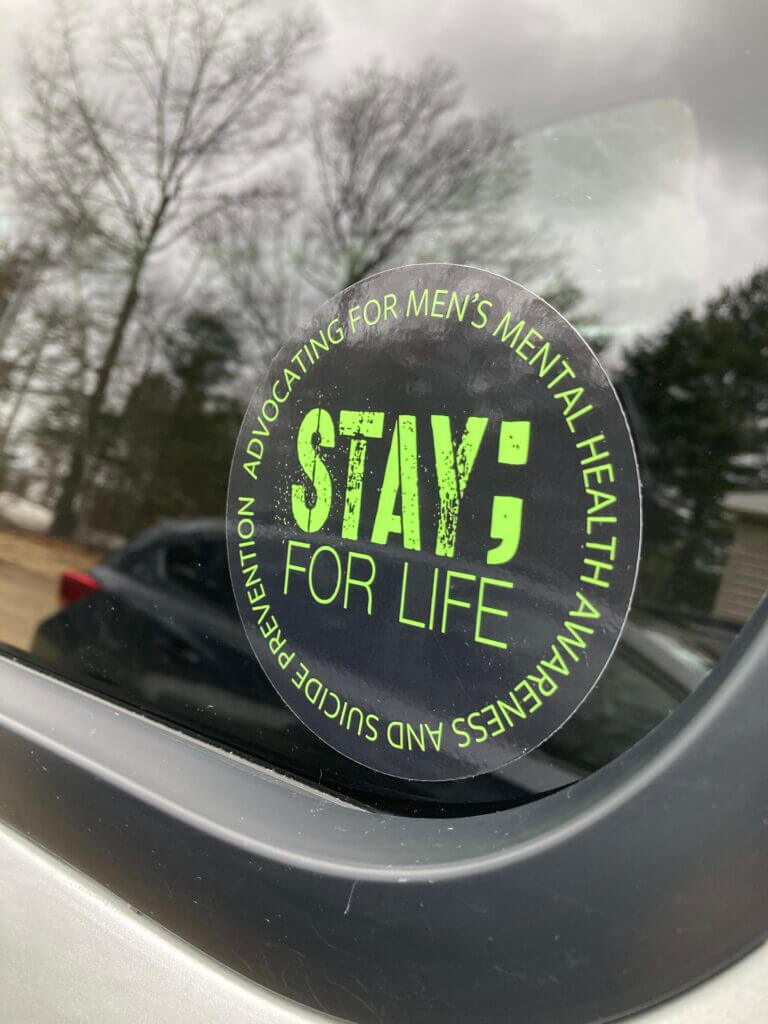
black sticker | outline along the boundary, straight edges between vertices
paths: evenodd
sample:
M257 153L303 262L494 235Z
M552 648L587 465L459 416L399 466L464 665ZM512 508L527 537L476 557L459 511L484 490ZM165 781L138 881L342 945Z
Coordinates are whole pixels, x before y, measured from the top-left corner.
M595 684L614 651L628 612L637 571L641 529L640 486L632 439L619 401L597 358L571 325L543 300L509 280L469 267L433 264L392 269L354 285L321 306L302 335L281 349L247 412L237 442L228 495L228 551L235 596L247 635L260 664L285 702L314 733L351 759L395 777L448 781L497 769L541 744L570 717Z

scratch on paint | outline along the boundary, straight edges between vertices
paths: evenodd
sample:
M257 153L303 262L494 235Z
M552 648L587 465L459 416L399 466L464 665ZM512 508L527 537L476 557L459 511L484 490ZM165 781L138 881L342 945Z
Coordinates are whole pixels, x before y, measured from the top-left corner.
M350 910L351 905L355 890L358 884L357 880L352 883L349 893L348 898L344 912L343 916L347 916Z

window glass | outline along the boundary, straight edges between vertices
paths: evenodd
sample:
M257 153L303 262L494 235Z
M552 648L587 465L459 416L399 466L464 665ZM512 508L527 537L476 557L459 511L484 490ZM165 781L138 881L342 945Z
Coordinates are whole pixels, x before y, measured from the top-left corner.
M92 0L79 8L5 0L0 88L7 143L0 154L0 646L87 687L339 794L411 813L466 813L522 802L576 781L619 755L672 713L717 663L768 588L768 145L762 104L768 72L752 50L765 21L752 4L617 5L531 0L510 12L489 0L434 11L397 0L385 7L321 0L313 7L275 3L239 10L215 0L135 7ZM644 546L633 610L616 655L586 703L546 745L503 770L456 783L407 783L358 767L320 742L288 711L263 675L242 633L228 577L223 516L230 461L244 408L279 345L325 299L364 276L420 260L467 263L513 278L544 297L582 332L612 377L635 438L643 486Z
M173 585L183 588L191 594L212 605L234 613L235 611L223 537L216 539L191 540L187 542L170 542L164 552L164 562L167 579Z

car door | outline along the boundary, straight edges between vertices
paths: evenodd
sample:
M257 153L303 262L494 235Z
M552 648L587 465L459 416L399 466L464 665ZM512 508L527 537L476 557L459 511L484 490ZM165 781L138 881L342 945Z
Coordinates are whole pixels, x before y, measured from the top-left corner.
M224 0L30 5L6 0L0 81L6 142L0 157L0 1000L12 1024L201 1020L596 1024L611 1020L757 1023L766 1017L768 629L768 144L763 108L765 11L752 3L521 3L255 5ZM553 709L550 727L514 745Z

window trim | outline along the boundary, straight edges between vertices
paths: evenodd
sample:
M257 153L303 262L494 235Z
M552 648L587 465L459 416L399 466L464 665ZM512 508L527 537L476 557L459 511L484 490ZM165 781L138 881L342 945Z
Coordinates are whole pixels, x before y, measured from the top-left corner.
M0 658L0 818L109 888L153 919L248 978L295 1001L350 1020L435 1024L446 1019L533 1024L586 1024L616 1018L676 994L720 969L757 944L768 932L767 726L768 600L764 603L705 683L669 719L616 761L570 788L521 807L462 819L402 818L345 803L14 661Z

